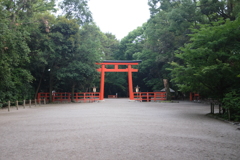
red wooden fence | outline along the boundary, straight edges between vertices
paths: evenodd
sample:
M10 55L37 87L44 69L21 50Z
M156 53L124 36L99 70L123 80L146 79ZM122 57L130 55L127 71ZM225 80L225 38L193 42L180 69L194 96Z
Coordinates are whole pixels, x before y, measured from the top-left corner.
M74 101L77 102L93 102L97 100L99 100L99 92L75 92L74 95ZM71 93L67 92L56 92L52 94L52 102L71 102ZM48 102L49 102L49 93L38 93L38 102L39 102L44 99Z
M134 100L143 102L158 101L166 100L166 92L134 92ZM74 101L77 102L93 102L99 100L100 100L100 93L98 92L75 92L74 95ZM71 102L71 93L67 92L57 92L52 94L52 102ZM49 93L38 93L38 103L44 99L47 101L45 102L49 102Z
M166 92L134 92L134 100L145 102L155 101L159 101L166 100Z

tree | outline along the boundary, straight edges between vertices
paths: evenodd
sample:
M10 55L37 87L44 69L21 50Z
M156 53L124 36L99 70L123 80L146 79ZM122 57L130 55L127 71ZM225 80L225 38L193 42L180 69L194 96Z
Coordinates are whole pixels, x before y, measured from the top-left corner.
M237 123L240 119L240 96L239 89L232 89L231 91L224 96L223 101L223 105L224 103L223 108L228 111L226 113L225 111L224 117L225 115L226 119L233 121L237 121Z
M142 51L143 45L143 44L145 40L144 34L143 34L145 27L146 24L143 24L143 26L136 29L132 31L125 37L121 40L119 48L119 52L116 54L116 58L124 60L133 60L133 55L137 53Z
M226 20L226 22L222 21L215 22L211 25L199 25L200 29L199 30L195 29L193 30L194 34L191 34L191 43L187 44L179 50L182 50L175 55L184 61L182 65L175 62L171 63L174 68L172 69L173 81L178 84L178 86L181 90L185 92L187 91L198 92L203 95L217 99L221 101L226 93L233 88L239 88L239 79L237 76L240 72L239 64L240 56L239 52L240 42L239 35L240 33L238 28L240 23L239 19L234 21Z
M98 76L99 75L96 70L97 68L96 62L99 62L101 54L102 54L100 50L99 49L101 45L100 40L101 33L99 29L100 28L97 28L95 24L86 24L82 26L82 27L76 35L81 39L76 39L76 46L77 46L72 52L73 56L68 58L70 59L66 61L67 63L57 71L57 78L62 82L61 85L65 90L65 91L70 89L71 87L72 98L71 96L72 102L74 99L74 92L78 90L83 90L87 88L92 87L94 86L93 82Z
M115 59L124 60L131 60L138 59L138 55L142 52L144 42L145 42L144 32L145 26L147 24L143 24L143 26L139 27L132 31L125 37L120 41L118 53L117 51L115 55L114 54ZM127 85L127 74L121 73L114 74L114 75L110 73L111 74L107 75L106 82L108 82L108 76L112 79L118 77L117 80L113 80L110 82L109 83L110 88L115 91L111 94L115 93L117 93L121 96L127 96L126 91L128 86ZM134 84L137 84L143 86L142 79L139 79L139 73L134 73L133 76L133 80ZM144 89L144 87L141 87L141 89ZM123 67L126 68L126 66ZM112 76L112 77L109 76L113 75Z
M34 1L33 2L22 0L14 0L10 1L6 0L2 0L0 3L0 11L1 9L0 17L1 23L0 38L1 40L0 45L1 51L0 56L0 77L1 81L0 88L0 101L5 100L15 100L19 98L24 98L31 87L30 83L33 79L33 78L29 71L28 64L30 61L29 55L30 51L28 44L30 37L30 32L35 22L34 20L34 16L36 13L43 12L49 10L53 10L54 5L54 1L50 1L50 2L42 0Z
M53 88L57 89L57 83L59 86L59 83L57 77L58 74L60 69L63 68L68 65L75 56L76 53L79 46L79 26L74 19L70 20L63 17L57 17L56 22L49 33L49 39L47 42L50 49L48 52L49 53L47 68L50 69L49 76L49 86L50 102Z
M35 79L33 82L32 86L34 87L35 93L35 100L37 97L37 95L40 90L43 92L44 91L46 92L48 87L45 86L48 86L49 72L47 67L52 50L53 50L50 36L49 32L51 31L52 24L53 26L57 18L55 16L48 13L41 13L37 15L36 15L35 19L36 23L34 23L34 27L32 28L35 28L30 31L30 40L28 41L28 45L31 51L29 55L30 57L30 62L29 67L28 67Z
M90 11L88 7L88 0L63 0L60 4L60 6L63 12L64 15L65 13L66 18L70 19L74 19L78 20L78 24L83 25L81 24L92 22L92 16Z
M141 58L143 61L148 57L154 58L148 62L152 63L144 66L149 66L150 71L148 77L144 80L155 90L163 87L162 79L171 79L171 72L166 69L170 67L169 62L179 60L174 56L175 51L189 41L189 37L188 34L191 33L190 27L193 26L195 27L197 23L203 21L201 14L197 8L197 2L189 0L178 1L158 0L151 0L149 2L151 12L151 18L148 22L146 27L145 34L147 38L143 52L144 53L149 55L144 55L145 59ZM174 88L174 84L170 82L170 86ZM140 64L143 65L144 63Z
M91 13L88 8L87 4L88 0L64 0L60 5L65 15L57 18L50 13L50 11L55 11L55 0L35 0L31 1L21 0L1 0L0 3L0 28L1 26L0 35L1 40L0 45L0 78L1 82L0 87L0 101L5 100L22 98L22 93L26 93L31 89L31 95L35 88L35 99L38 92L49 90L50 94L50 101L52 98L52 93L53 88L57 90L74 91L84 90L86 87L93 86L94 80L98 75L95 63L100 61L100 58L107 57L111 58L118 49L118 42L112 34L104 34L92 23L87 23L92 21Z
M104 59L107 60L111 60L115 59L115 55L118 53L119 49L119 42L116 38L115 35L114 35L110 33L104 33L106 34L102 34L101 39L101 44L102 48L101 49L104 54Z
M198 6L200 9L202 14L206 15L208 19L211 22L216 21L219 19L217 18L222 18L226 19L235 20L239 12L240 6L240 1L238 0L228 0L224 1L216 0L200 0L200 5Z

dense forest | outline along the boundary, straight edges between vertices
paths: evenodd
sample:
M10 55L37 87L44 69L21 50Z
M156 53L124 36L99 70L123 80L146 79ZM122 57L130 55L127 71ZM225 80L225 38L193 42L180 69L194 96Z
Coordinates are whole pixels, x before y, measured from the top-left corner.
M133 74L134 85L141 86L140 91L153 91L163 89L163 79L168 79L170 87L174 89L177 97L188 96L189 92L199 93L202 98L209 98L219 101L232 115L235 120L240 119L240 6L240 0L148 0L149 10L151 17L146 23L132 31L121 40L117 40L114 34L102 32L95 23L88 6L88 0L63 0L59 3L54 0L0 0L0 104L10 100L17 100L34 98L38 92L50 92L54 90L58 92L86 92L91 91L93 86L99 86L99 73L95 70L98 66L94 63L104 60L142 60L142 63L138 66L139 72ZM105 90L105 95L118 93L119 96L127 97L127 73L106 73Z

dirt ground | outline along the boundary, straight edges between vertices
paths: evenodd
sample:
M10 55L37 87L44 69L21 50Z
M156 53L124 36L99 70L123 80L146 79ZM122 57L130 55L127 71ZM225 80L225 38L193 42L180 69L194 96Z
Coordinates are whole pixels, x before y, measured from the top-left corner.
M93 103L57 104L45 105L23 109L21 106L18 111L13 107L9 113L6 109L0 110L0 160L95 160L174 160L178 159L185 160L236 160L240 159L240 134L239 127L225 122L208 117L206 114L210 112L210 107L206 104L186 102L175 103L137 102L130 102L126 99L108 99L103 102Z

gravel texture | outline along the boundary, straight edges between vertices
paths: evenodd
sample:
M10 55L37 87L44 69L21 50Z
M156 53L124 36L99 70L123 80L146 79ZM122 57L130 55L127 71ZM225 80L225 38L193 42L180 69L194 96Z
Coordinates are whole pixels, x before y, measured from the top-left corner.
M208 117L206 114L210 112L210 106L199 103L183 102L177 103L135 102L129 102L128 99L107 99L103 102L95 103L53 104L45 105L24 109L20 106L18 111L13 107L9 113L6 109L0 110L0 160L161 160L174 160L178 159L185 160L236 160L240 159L240 134L239 127L225 122Z

